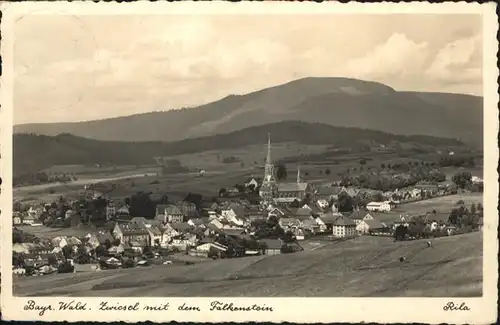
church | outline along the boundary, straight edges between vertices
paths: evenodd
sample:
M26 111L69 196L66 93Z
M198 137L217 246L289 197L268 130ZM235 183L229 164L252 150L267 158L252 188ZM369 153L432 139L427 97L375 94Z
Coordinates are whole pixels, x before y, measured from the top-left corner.
M264 170L264 176L262 185L260 189L259 194L264 205L274 204L283 205L288 205L296 200L301 201L307 197L314 199L314 190L311 184L302 181L300 175L300 166L298 169L296 182L277 182L274 173L274 165L271 156L271 139L269 134L268 139L268 144L266 162Z

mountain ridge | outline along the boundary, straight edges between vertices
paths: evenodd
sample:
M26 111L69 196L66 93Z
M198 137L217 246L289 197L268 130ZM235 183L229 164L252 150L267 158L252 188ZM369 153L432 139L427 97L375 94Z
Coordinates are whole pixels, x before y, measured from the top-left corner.
M16 125L14 129L15 133L34 133L50 135L65 133L101 140L152 141L174 141L236 131L249 127L287 120L296 120L308 122L319 122L335 126L343 126L385 131L397 134L425 134L434 136L459 138L474 145L482 145L482 97L461 94L397 91L386 85L376 82L345 78L304 78L241 95L229 95L219 100L199 106L187 108L131 115L84 122L76 122Z

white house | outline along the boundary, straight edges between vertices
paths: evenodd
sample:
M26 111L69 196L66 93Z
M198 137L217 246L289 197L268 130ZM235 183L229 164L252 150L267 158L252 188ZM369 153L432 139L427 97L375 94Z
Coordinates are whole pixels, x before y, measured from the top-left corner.
M363 220L375 220L373 216L368 213L363 217L362 221Z
M51 240L53 246L56 247L62 248L68 245L68 243L66 237L56 237Z
M160 227L156 226L152 226L150 227L146 227L146 231L148 232L150 241L150 246L152 247L156 246L157 241L160 246L167 244L170 239L171 238L167 235L164 236L164 234L160 228Z
M333 236L338 238L342 238L354 236L356 233L356 226L355 222L348 218L344 216L341 216L336 219L334 223L332 228L333 230Z
M216 242L208 242L210 243L205 243L197 246L196 249L197 251L204 252L209 252L211 248L213 248L221 251L225 251L227 250L227 246L220 244Z
M13 217L13 225L21 225L22 223L22 219L20 215L18 214L20 213L15 213Z
M472 183L478 184L479 183L483 183L483 179L479 178L481 177L476 176L471 176L473 177L471 179Z
M387 212L391 210L391 206L389 201L386 201L382 202L371 202L367 204L366 208L370 211L378 211Z
M373 219L364 219L356 226L356 230L357 232L365 234L371 231L379 231L383 229L384 225L377 220Z
M249 188L250 187L252 186L255 190L256 189L259 187L259 182L256 178L252 178L248 180L245 183L245 187Z
M193 227L204 229L206 228L205 223L204 225L204 220L199 218L191 218L193 219L189 219L187 223Z
M114 218L115 218L116 214L117 214L117 210L116 206L115 206L111 203L106 206L106 220L110 220Z
M25 216L24 215L23 221L22 223L26 225L33 225L35 222L36 221L34 216L29 214Z
M173 228L170 224L166 224L163 226L162 233L162 242L165 243L169 243L173 237L179 236L181 234Z
M323 220L319 217L313 220L319 227L319 232L325 232L328 228Z
M244 224L244 220L242 220L241 216L239 216L235 210L236 209L230 208L229 209L225 209L221 211L221 216L229 222L234 224L238 226L243 226Z
M219 220L215 219L214 219L210 221L209 224L218 229L222 229L224 226Z

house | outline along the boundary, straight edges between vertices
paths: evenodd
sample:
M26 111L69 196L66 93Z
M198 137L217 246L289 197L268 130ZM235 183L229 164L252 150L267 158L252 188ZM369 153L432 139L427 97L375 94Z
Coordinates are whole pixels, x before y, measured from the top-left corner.
M115 218L118 219L128 220L130 219L130 215L129 208L126 206L122 206L116 210Z
M57 247L62 248L68 245L68 243L66 237L62 236L60 236L52 239L51 242L53 247Z
M410 222L409 221L401 220L399 221L395 221L393 224L393 229L395 229L400 226L407 227L409 227Z
M299 208L291 211L293 211L293 218L296 218L300 220L312 219L314 215L314 213L311 209L307 208ZM316 213L319 214L319 211Z
M18 212L14 212L13 215L13 225L20 225L24 222L23 221L20 214Z
M439 223L437 221L433 220L434 221L428 221L427 224L429 227L430 231L434 231L438 230L439 226Z
M329 208L329 204L330 205L328 201L323 199L321 199L316 202L317 207L323 211L324 211Z
M175 247L180 250L186 250L190 247L195 247L197 244L198 240L196 236L196 235L185 233L186 234L182 234L177 237L172 239L172 246Z
M356 233L356 223L347 217L343 216L339 216L335 221L333 225L333 236L339 238L351 237L355 235Z
M245 211L244 209L241 205L237 204L231 204L230 206L221 210L221 216L229 222L234 224L238 226L243 226L245 223Z
M221 230L220 230L214 226L209 224L209 226L208 224L205 230L204 228L203 235L204 237L202 238L205 238L213 236L221 232Z
M299 219L293 218L280 218L278 224L279 224L281 228L285 229L300 228L302 227L302 223Z
M280 198L275 198L274 201L277 205L282 207L286 207L290 206L293 202L298 201L298 199L294 197L278 197Z
M244 184L245 187L248 188L258 189L259 188L262 181L262 179L260 178L256 178L252 177L252 178L247 179Z
M37 220L35 218L32 214L26 214L22 219L22 223L25 225L31 225L35 224Z
M320 225L315 221L317 220L308 219L310 220L303 220L301 226L304 232L312 235L320 233L321 231Z
M476 176L472 176L471 181L473 182L471 183L478 184L483 183L483 179L479 178L481 177Z
M113 230L113 235L115 239L119 239L121 243L130 243L131 241L138 242L142 244L149 242L149 234L145 227L135 226L137 225L124 224L116 223L116 224Z
M314 217L314 215L318 215L323 210L320 210L318 206L315 204L309 203L311 204L305 204L300 208L304 209L308 209L311 213Z
M275 217L279 219L279 218L287 216L291 216L293 213L290 209L283 207L271 207L268 212L268 218L271 217Z
M283 242L279 239L261 239L263 240L259 240L259 247L261 247L261 249L264 255L277 255L281 254L281 249L283 245Z
M157 206L155 219L160 221L163 223L180 223L184 222L184 215L178 207L174 205L170 204L164 205L165 204L161 204Z
M225 252L226 251L228 247L224 245L218 243L214 241L212 242L204 243L200 245L199 244L196 248L197 251L202 252L208 253L211 250L216 250L221 252Z
M343 193L347 194L347 191L345 187L341 187L335 186L336 187L328 186L317 187L315 197L319 200L324 200L328 202L331 201L338 201L338 198L341 193Z
M168 236L165 236L161 228L157 226L152 226L150 227L146 227L146 231L148 232L149 236L149 246L153 247L157 245L161 246L167 244L170 239Z
M251 208L246 210L246 214L245 216L248 221L249 219L249 222L253 222L259 220L264 220L267 218L267 214L266 212L254 207Z
M360 223L356 225L356 231L359 233L365 234L373 232L377 232L381 231L385 228L383 224L377 220L373 219L363 219Z
M115 218L117 214L117 208L113 202L109 202L107 206L106 207L106 220L110 220Z
M370 211L374 211L387 212L391 210L391 206L389 201L386 201L382 202L371 202L367 204L366 209Z
M147 239L132 239L127 242L126 242L130 247L133 251L137 252L142 253L145 247L149 246L149 239L145 238Z
M43 209L41 208L33 208L32 206L28 209L27 213L28 215L33 217L36 221L39 218L43 211Z
M216 219L212 219L214 220L211 220L207 226L208 228L212 228L221 229L224 227L224 224L220 221Z
M361 191L362 190L352 187L347 187L346 189L345 187L345 191L348 196L352 197L356 197Z
M450 236L455 235L458 229L456 226L446 226L445 230L446 230L447 235Z
M106 241L112 242L114 238L112 236L110 232L106 230L99 230L95 233L90 233L86 236L87 240L87 242L91 247L95 248L99 246L100 245L105 245Z
M208 220L204 220L200 218L196 218L194 219L189 219L187 223L193 227L202 228L206 228L205 224L208 223Z
M69 245L75 247L76 247L82 244L82 241L79 239L75 237L70 237L66 238L67 245Z
M179 232L172 227L171 224L165 224L162 228L162 232L163 236L162 241L167 243L171 241L171 239L180 235L180 232Z
M317 222L320 226L322 225L326 226L327 229L333 229L333 226L336 220L340 217L342 217L342 214L338 213L321 213L319 217L315 219L317 220Z
M174 230L180 234L186 233L193 228L190 224L186 222L181 222L183 223L171 223L170 225Z
M296 240L299 241L304 240L305 238L305 234L302 228L293 228L291 231L295 237Z
M235 228L237 229L223 229L221 232L221 234L235 238L244 238L242 237L246 234L245 233L244 229L240 228Z
M355 222L357 226L361 222L368 212L360 210L359 209L355 209L349 216L349 218Z
M111 246L108 250L108 254L112 256L115 256L120 254L124 252L125 250L124 246L121 244L117 246Z
M363 218L364 221L369 220L375 220L375 218L370 214L368 213L367 212Z
M133 217L128 223L131 225L139 227L144 227L150 226L150 225L147 219L143 217Z

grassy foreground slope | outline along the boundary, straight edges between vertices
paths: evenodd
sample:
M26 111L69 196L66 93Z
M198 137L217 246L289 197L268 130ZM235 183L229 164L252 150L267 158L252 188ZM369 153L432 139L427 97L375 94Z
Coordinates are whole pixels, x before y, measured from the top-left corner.
M480 296L482 292L482 233L473 233L464 235L433 239L434 247L427 249L425 241L394 243L388 238L365 237L329 245L313 250L287 255L215 261L186 266L162 266L149 268L49 276L43 279L29 278L15 281L13 294L27 296L39 295L54 296L215 296L351 296L357 297L387 296ZM402 263L398 260L400 256L407 256L408 262Z

